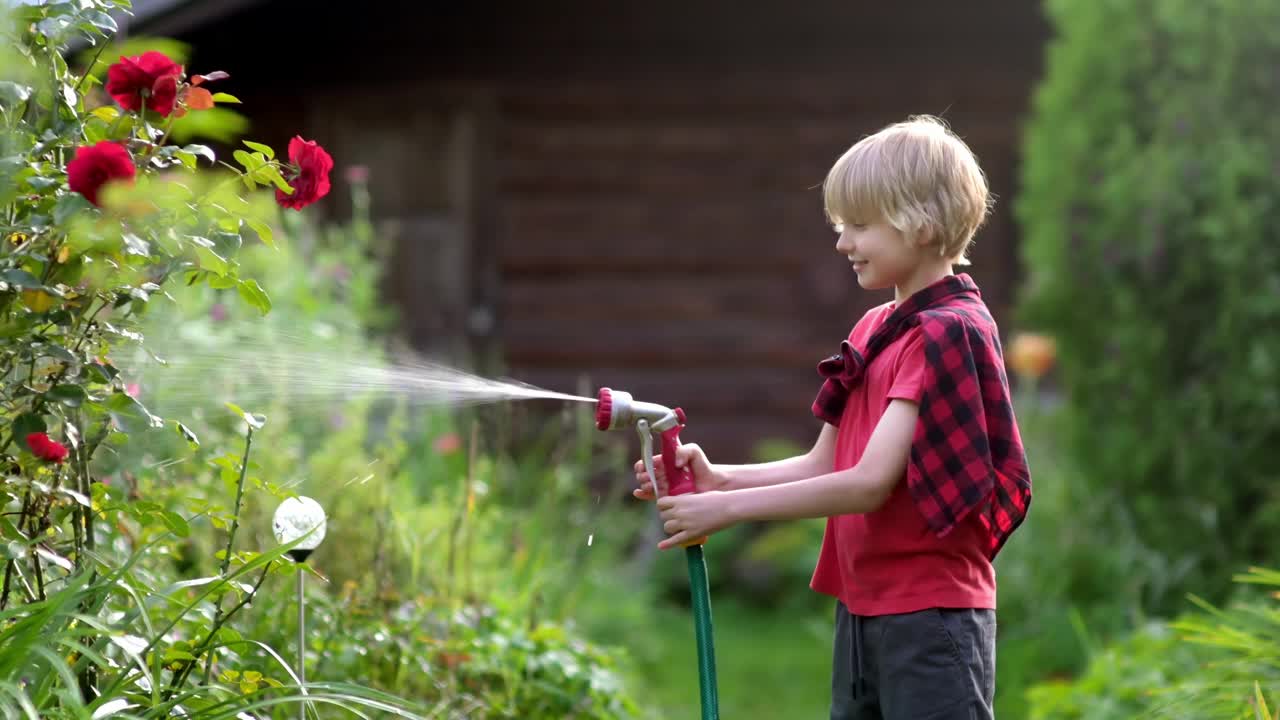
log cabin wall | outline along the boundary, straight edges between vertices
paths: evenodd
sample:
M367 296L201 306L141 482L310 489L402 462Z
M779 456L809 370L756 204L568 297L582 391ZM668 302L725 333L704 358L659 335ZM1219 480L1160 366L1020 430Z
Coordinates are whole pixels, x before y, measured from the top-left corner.
M978 154L997 197L996 211L977 239L970 270L1006 328L1018 280L1017 231L1011 219L1020 134L1048 34L1036 3L1001 0L866 2L828 1L587 2L370 3L364 13L347 5L260 0L216 19L183 25L175 14L138 29L179 35L194 45L193 70L227 69L254 122L253 136L283 147L291 130L322 140L342 166L360 164L370 167L375 216L396 249L386 290L403 309L406 336L424 352L572 392L583 376L657 402L683 405L692 420L688 436L722 459L745 459L755 442L776 436L808 443L819 428L807 410L818 384L814 364L834 349L863 311L890 296L860 291L822 216L819 184L832 161L855 140L912 113L941 114ZM325 211L339 217L348 210L338 177ZM254 36L272 37L270 46L256 46Z

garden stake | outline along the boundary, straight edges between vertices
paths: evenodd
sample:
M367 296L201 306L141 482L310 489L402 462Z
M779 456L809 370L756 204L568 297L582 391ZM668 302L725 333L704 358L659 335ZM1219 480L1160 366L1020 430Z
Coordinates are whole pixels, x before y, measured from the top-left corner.
M596 425L599 430L613 430L633 425L641 438L643 466L654 481L655 500L659 492L654 472L653 451L653 432L660 434L661 452L669 496L696 492L692 469L676 467L676 450L680 446L679 433L685 424L685 413L679 408L671 409L657 404L634 401L630 393L601 388L597 400ZM703 546L707 538L702 536L684 544L688 566L697 652L702 720L719 720L718 701L709 589Z
M296 668L300 692L305 696L305 649L306 645L305 622L305 564L307 559L324 538L326 527L326 518L322 507L312 498L301 496L287 499L276 509L273 518L273 531L278 543L285 544L301 540L286 553L298 564L297 573L298 642ZM300 719L306 720L307 703L303 700L300 704Z

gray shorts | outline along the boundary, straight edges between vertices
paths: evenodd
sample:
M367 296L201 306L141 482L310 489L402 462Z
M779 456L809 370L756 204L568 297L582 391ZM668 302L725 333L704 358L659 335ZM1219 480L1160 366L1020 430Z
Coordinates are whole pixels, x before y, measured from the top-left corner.
M852 616L841 601L836 604L830 720L992 720L995 676L996 611L988 609L930 609L913 613L879 616Z

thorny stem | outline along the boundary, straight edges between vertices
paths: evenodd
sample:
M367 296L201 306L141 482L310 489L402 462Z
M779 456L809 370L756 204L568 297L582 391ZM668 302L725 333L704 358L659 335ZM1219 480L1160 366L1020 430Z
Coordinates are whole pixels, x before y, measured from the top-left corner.
M201 655L207 651L204 683L209 683L213 653L210 647L213 643L219 630L237 613L244 607L253 600L270 571L271 567L269 563L264 568L252 588L238 603L225 613L220 613L204 640L192 652L195 659L186 665L166 690L165 699L168 700L172 695L180 690L198 663Z
M0 611L6 608L11 588L12 573L15 571L15 559L10 559L6 564L2 591L0 589ZM30 504L31 489L29 485L25 490L22 508L16 526L20 534L25 524L27 514Z
M83 74L75 86L74 91L78 96L84 83L92 72L102 54L110 43L104 37L97 52L86 68Z
M35 544L31 546L30 555L34 572L36 579L36 587L38 600L42 601L46 598L44 590L44 582L42 566Z
M227 543L219 573L220 577L226 577L230 567L235 536L237 534L250 451L252 446L253 428L251 425L247 431L238 480L231 527L228 534ZM220 597L216 604L215 629L220 626L228 615L223 612ZM211 651L206 657L204 680L208 683L212 670L213 654ZM231 611L235 612L240 606Z

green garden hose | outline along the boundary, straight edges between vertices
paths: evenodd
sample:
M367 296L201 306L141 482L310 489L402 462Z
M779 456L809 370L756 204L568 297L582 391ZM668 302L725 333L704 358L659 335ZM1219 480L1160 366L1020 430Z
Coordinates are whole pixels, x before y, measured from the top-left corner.
M707 570L702 545L692 545L686 548L697 650L702 720L719 720L718 697L713 634Z

